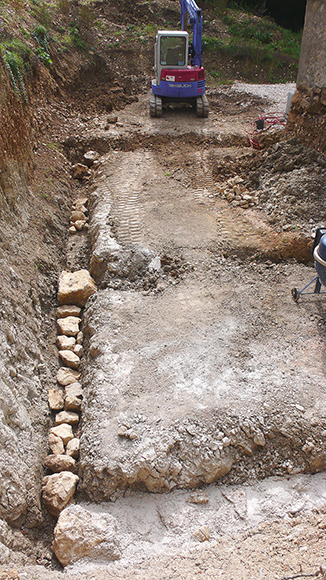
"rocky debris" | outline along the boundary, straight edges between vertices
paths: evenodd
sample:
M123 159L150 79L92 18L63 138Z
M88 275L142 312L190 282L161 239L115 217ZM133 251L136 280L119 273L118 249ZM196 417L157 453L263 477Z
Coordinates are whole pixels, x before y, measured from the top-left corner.
M48 442L49 440L49 447L52 453L56 455L60 455L64 454L65 448L64 449L64 444L62 438L58 436L53 433L49 433Z
M61 512L54 531L54 536L53 549L56 556L63 566L74 563L90 556L102 562L108 562L116 560L120 558L120 543L118 535L118 529L117 520L109 514L92 514L81 506L71 505Z
M73 499L77 484L79 480L78 476L68 471L62 471L62 472L44 477L42 485L42 497L45 506L51 514L57 517L59 514Z
M78 163L72 166L72 175L74 179L83 180L88 179L90 175L89 171L88 166L80 163Z
M68 316L77 317L79 317L81 313L81 308L77 306L72 304L67 304L69 305L63 305L58 307L56 311L57 318L64 318Z
M60 385L65 386L77 382L80 377L81 373L74 370L70 368L62 367L58 370L57 376L57 380Z
M80 366L81 361L79 357L73 351L69 350L59 350L59 355L63 363L68 367L78 370Z
M71 455L63 454L53 454L47 456L44 461L44 467L49 470L53 472L58 473L64 471L70 471L74 473L76 472L76 462Z
M73 457L74 459L78 459L79 456L80 442L79 438L75 437L73 439L69 441L66 447L66 455Z
M234 177L230 178L225 182L216 185L216 194L229 202L233 206L238 206L244 209L248 209L249 207L253 207L259 203L259 198L256 191L250 192L244 184L244 180L240 176L236 175Z
M59 350L70 350L74 351L76 344L76 338L72 336L58 335L56 340L56 344Z
M49 407L51 410L58 411L63 409L64 407L64 398L62 390L60 390L56 388L51 388L49 391L48 395L48 399Z
M207 495L206 492L197 491L192 493L191 493L188 499L189 503L191 503L201 505L208 503L209 500Z
M95 293L97 289L94 281L87 270L80 270L75 272L71 272L63 271L59 277L58 286L58 300L60 304L75 304L79 306L84 306L88 298ZM73 318L72 316L67 318ZM61 333L65 335L65 332Z
M209 530L207 526L202 526L193 533L193 536L201 542L208 541L210 538L210 534Z
M106 124L105 125L104 130L109 130L111 125L116 124L118 121L118 117L115 115L109 115L106 120Z
M100 156L96 151L90 150L83 155L83 159L86 166L90 168L94 163L96 161L100 158Z
M293 232L311 237L317 228L323 226L326 220L326 214L323 200L326 175L326 157L321 153L310 148L306 148L296 138L287 136L284 140L276 143L263 152L253 152L234 159L227 155L222 162L212 159L212 170L216 185L216 195L221 196L232 204L242 207L254 207L264 211L269 221L276 230ZM244 197L234 188L233 179L240 182L240 186L243 190Z
M4 570L0 571L0 580L20 580L19 578L18 571L15 569L11 569L13 570Z
M59 333L68 336L73 336L71 337L77 336L77 335L79 331L79 326L81 322L81 319L77 317L69 316L65 318L63 318L57 319L57 325Z
M69 424L61 424L59 425L51 428L49 432L49 433L54 435L62 440L64 445L68 445L67 444L70 440L74 438L74 436L71 425Z
M79 422L79 415L74 412L62 411L58 413L57 413L55 417L55 425L67 424L70 425L77 425Z

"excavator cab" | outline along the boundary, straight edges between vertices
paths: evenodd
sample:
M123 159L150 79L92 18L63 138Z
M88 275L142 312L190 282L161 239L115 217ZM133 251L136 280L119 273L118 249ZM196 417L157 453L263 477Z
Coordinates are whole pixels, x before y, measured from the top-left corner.
M201 43L202 33L202 15L194 0L181 0L181 16L182 30L161 30L157 33L154 51L154 67L155 77L152 81L152 89L150 99L150 116L155 117L161 117L164 103L172 102L187 103L191 104L195 110L198 117L208 117L208 104L205 93L205 71L202 65ZM187 16L193 30L192 41L190 44L187 29Z

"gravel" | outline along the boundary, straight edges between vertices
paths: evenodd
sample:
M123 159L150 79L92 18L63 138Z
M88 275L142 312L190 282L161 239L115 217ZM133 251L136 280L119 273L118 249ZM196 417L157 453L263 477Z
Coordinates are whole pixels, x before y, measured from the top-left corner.
M296 83L276 84L269 84L263 85L242 83L235 81L232 85L232 89L239 92L243 93L244 92L270 100L273 106L275 106L275 110L283 112L284 110L284 104L286 105L289 92L294 92L296 88Z

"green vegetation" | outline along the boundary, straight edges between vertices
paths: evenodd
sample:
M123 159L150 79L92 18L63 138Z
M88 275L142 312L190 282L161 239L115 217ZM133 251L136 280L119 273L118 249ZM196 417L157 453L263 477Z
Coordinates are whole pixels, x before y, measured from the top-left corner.
M229 10L222 13L221 20L226 27L226 34L222 37L204 36L203 41L204 50L210 51L210 56L219 56L225 59L231 59L240 63L243 75L253 81L258 69L264 70L265 82L279 82L282 77L282 71L286 70L290 71L292 78L286 80L294 80L296 75L300 52L301 38L301 33L294 33L279 26L271 20L259 18L248 13L242 15L241 19L237 18L233 10ZM237 5L237 10L244 10Z
M43 25L39 24L32 33L33 38L36 40L39 46L36 51L36 53L40 60L47 66L51 65L52 61L50 57L49 40L48 33L46 29Z
M31 50L22 42L16 39L14 40L0 42L0 53L10 78L15 92L18 98L22 97L26 104L28 100L25 84L24 77L26 77L30 67Z

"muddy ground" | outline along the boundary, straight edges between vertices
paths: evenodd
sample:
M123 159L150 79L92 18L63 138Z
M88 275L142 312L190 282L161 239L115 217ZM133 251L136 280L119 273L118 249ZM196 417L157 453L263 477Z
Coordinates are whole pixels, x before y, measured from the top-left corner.
M209 119L197 119L191 110L165 111L162 119L149 119L147 95L118 112L116 121L108 124L108 114L87 115L66 111L69 122L49 128L49 143L59 141L71 164L83 160L83 154L91 148L101 156L88 179L75 184L76 194L90 197L90 239L81 234L67 242L67 265L72 269L90 264L100 289L84 312L88 353L84 363L84 400L80 473L82 479L76 502L117 500L115 513L139 522L140 534L135 535L121 564L98 570L94 561L81 575L88 578L275 578L319 571L325 554L323 478L297 475L325 470L325 442L326 422L324 352L324 297L303 297L297 305L291 298L291 287L305 285L314 275L310 247L314 230L325 223L324 200L325 158L282 133L271 138L270 149L251 150L245 127L262 114L279 107L279 103L226 87L212 91ZM208 525L211 538L202 544L197 538L183 536L191 520L191 534L197 518L176 504L179 491L159 496L166 521L163 528L176 537L176 550L167 549L156 521L143 523L140 515L154 500L140 491L171 491L176 488L208 486L207 490L213 515L201 508L197 527ZM291 482L281 509L275 512L271 489L284 487L284 480L266 480L267 500L266 520L250 521L247 497L254 497L256 481L276 474ZM226 180L239 175L256 202L247 208L228 201L222 191ZM62 573L41 567L18 568L19 579L60 577ZM237 514L229 514L219 496L222 484L225 497L230 493L238 495ZM313 499L292 510L296 486ZM46 548L39 563L61 569ZM121 517L121 540L125 547L130 529ZM125 425L136 437L120 437L117 432ZM146 528L146 548L142 556L143 524ZM180 537L190 544L179 552ZM220 522L237 521L232 530ZM182 512L179 522L170 512ZM243 532L243 519L249 524Z

